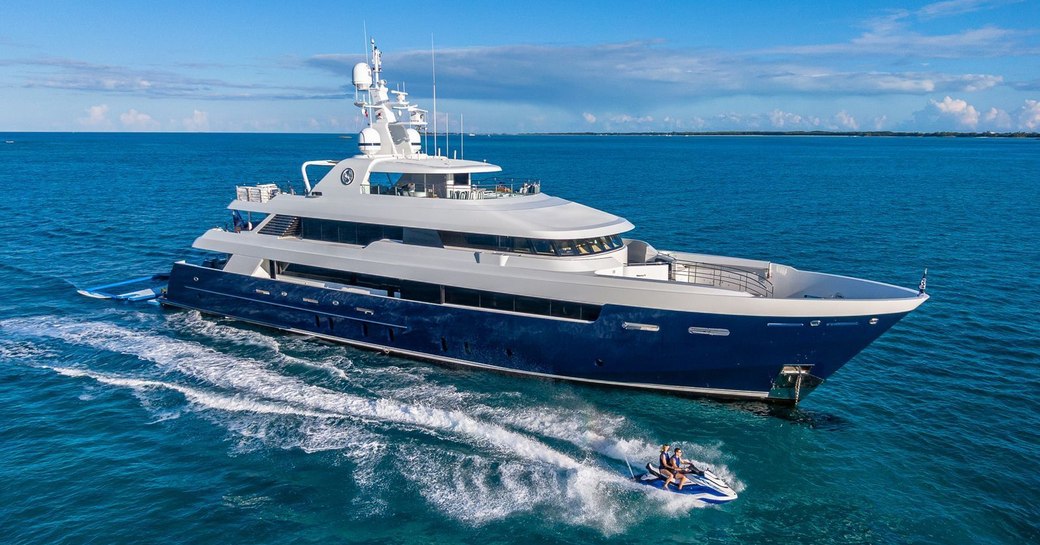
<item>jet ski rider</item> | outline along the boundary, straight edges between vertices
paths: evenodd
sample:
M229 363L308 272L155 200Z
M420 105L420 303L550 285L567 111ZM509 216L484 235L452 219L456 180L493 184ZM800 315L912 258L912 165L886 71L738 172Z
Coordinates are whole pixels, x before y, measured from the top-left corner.
M696 474L700 476L704 476L704 471L697 468L693 462L683 460L681 456L682 450L681 448L676 448L671 459L672 464L675 469L674 473L683 476L686 474ZM680 483L679 489L681 490L683 483ZM682 481L686 481L685 476Z
M658 470L660 474L667 478L662 488L667 489L668 485L673 482L675 475L674 470L676 469L674 466L672 457L668 452L670 449L670 445L665 444L661 446L661 448L659 459Z

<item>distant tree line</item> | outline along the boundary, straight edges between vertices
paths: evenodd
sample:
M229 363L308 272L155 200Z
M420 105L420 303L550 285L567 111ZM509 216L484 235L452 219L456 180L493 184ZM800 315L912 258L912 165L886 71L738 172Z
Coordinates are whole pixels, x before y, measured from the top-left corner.
M952 131L932 132L861 131L695 131L670 131L668 132L564 132L524 133L531 135L560 136L831 136L876 137L943 137L966 138L1040 138L1040 133L1034 132L956 132Z

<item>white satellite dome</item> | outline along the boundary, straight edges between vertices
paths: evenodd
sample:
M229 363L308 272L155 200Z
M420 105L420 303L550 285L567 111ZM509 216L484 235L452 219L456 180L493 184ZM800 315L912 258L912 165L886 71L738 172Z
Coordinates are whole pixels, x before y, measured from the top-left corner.
M371 156L378 152L381 146L381 139L379 134L373 127L366 127L360 132L359 136L358 145L361 152L365 155Z
M416 129L412 128L408 128L406 131L410 148L412 154L416 154L420 153L421 149L421 135Z
M355 65L353 69L353 83L358 90L363 90L369 88L373 82L371 66L364 62L360 62Z

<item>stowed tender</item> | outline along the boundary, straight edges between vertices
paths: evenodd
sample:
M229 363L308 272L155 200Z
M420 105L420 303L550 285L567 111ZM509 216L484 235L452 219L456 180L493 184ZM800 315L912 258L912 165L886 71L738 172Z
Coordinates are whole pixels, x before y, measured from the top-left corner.
M645 242L621 238L634 226L621 217L542 193L539 180L480 179L501 169L496 165L423 153L420 130L426 127L426 112L407 102L402 91L391 101L376 52L372 65L361 63L354 68L354 82L369 123L359 137L360 155L339 161L311 161L303 164L304 194L283 193L273 186L242 187L230 207L236 219L235 230L211 229L196 240L193 247L228 255L199 264L175 263L162 303L402 355L537 376L714 396L795 403L928 297L922 292L870 281L805 271L765 261L657 250ZM317 165L330 169L313 188L309 183L308 168ZM264 215L256 227L241 220L241 213Z

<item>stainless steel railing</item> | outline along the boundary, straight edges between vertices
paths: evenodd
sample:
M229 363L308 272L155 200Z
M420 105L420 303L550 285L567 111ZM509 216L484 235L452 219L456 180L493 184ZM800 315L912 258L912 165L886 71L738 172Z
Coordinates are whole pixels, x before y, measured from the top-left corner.
M773 297L774 287L768 276L768 269L756 270L710 263L682 260L666 256L669 263L669 279L673 281L684 282L746 292L759 297Z

